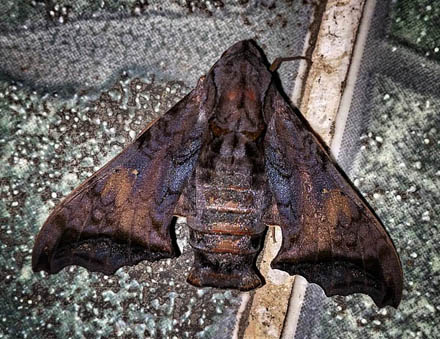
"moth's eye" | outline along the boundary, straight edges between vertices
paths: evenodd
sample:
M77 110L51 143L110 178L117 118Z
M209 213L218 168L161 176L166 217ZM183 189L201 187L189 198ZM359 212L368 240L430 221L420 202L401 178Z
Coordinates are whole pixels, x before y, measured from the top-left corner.
M219 136L224 135L228 133L228 130L226 130L220 127L213 122L210 123L210 128L213 133L215 136Z

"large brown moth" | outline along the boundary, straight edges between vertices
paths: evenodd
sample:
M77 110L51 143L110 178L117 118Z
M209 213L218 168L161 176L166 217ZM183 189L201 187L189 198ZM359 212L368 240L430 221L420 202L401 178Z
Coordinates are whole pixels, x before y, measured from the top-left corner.
M264 282L255 264L268 225L279 225L282 230L282 246L271 266L289 273L302 275L310 282L319 284L328 296L367 293L380 308L386 305L397 307L401 299L403 274L397 252L381 223L330 158L323 145L308 126L300 112L285 99L276 76L269 69L265 56L253 41L248 40L237 43L228 49L191 92L162 117L146 127L132 144L70 194L50 215L36 238L32 260L33 270L56 273L68 265L80 265L90 270L111 274L124 265L134 265L143 260L151 261L176 257L178 252L173 244L171 233L175 216L186 216L190 231L190 244L194 251L194 263L187 282L200 287L209 286L247 291L261 286Z

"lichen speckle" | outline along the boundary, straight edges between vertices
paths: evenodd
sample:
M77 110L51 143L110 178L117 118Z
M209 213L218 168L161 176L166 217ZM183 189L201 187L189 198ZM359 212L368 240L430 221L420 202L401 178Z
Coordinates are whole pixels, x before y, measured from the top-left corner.
M440 18L440 7L431 5L434 3L430 0L418 0L416 1L396 1L393 10L393 21L391 27L391 33L393 37L402 42L409 45L416 50L422 52L426 57L440 60L440 29L438 22Z

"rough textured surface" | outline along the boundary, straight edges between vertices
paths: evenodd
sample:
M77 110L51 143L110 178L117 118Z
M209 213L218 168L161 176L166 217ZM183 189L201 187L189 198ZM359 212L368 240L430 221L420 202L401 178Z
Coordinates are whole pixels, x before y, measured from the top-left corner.
M322 19L316 45L312 57L312 64L309 72L301 105L301 110L308 120L314 130L328 145L332 141L336 116L338 110L345 81L350 63L359 23L364 5L365 0L329 0L327 4Z
M249 318L249 323L245 330L243 338L267 338L273 339L280 338L290 297L291 287L295 277L291 276L286 272L279 270L269 269L270 264L280 249L282 236L280 228L269 228L259 267L265 279L266 283L261 289L257 290L253 298Z
M238 40L249 38L256 39L261 44L270 60L280 56L300 55L313 5L283 1L275 5L265 1L233 2L221 7L211 6L212 1L191 1L190 9L183 1L150 1L142 7L140 14L135 9L142 1L101 1L102 8L97 8L95 1L61 1L53 3L58 9L55 15L67 7L67 20L50 20L52 8L39 2L33 7L20 2L18 7L11 7L11 16L7 17L0 40L1 73L9 78L20 80L32 87L57 91L63 95L73 95L83 89L96 89L114 82L121 69L129 69L144 72L153 72L162 78L185 81L189 85L194 85L200 76L204 74L224 50ZM283 68L283 81L289 90L296 76L297 63L287 63ZM23 10L22 14L14 22L13 15ZM8 7L7 3L0 8Z
M439 44L440 38L440 8L436 3L431 0L403 1L401 0L396 3L392 11L393 20L391 24L391 34L392 38L396 39L397 43L405 45L422 53L428 58L432 58L436 60L440 60L440 48Z

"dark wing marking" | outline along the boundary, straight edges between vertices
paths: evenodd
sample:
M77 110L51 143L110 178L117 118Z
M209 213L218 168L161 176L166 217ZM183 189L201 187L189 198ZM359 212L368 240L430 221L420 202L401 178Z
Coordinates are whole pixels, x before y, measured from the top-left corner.
M401 299L403 275L398 255L382 224L332 161L320 142L300 116L299 110L294 111L284 99L273 84L266 97L265 114L268 126L265 142L266 170L277 205L283 234L282 248L272 263L272 267L303 276L310 282L318 283L328 296L335 295L346 295L359 292L369 294L379 307L390 305L397 307Z
M161 118L148 126L131 145L77 188L62 202L56 208L46 221L37 237L33 250L32 263L34 271L43 270L54 274L67 265L81 265L92 271L99 271L108 274L115 272L121 266L135 264L142 260L154 260L176 256L170 235L170 229L175 205L187 181L194 169L207 127L206 97L209 93L204 88L203 80L196 88Z

